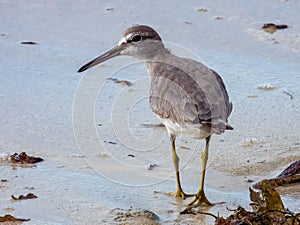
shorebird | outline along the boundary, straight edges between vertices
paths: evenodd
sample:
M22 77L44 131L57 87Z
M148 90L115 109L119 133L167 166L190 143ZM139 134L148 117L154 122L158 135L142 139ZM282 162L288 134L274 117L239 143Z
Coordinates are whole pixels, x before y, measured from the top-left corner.
M206 197L204 190L204 184L206 167L208 156L209 145L212 134L220 134L227 130L233 129L228 123L228 118L232 110L232 106L224 83L218 73L197 61L191 59L178 57L173 54L167 49L158 33L151 27L144 25L136 25L126 29L117 45L108 51L81 67L77 72L82 72L96 65L114 57L121 55L128 55L136 58L144 63L151 78L151 83L149 101L150 106L153 112L159 117L169 133L172 149L172 158L176 174L177 190L173 195L183 198L194 196L194 199L188 204L191 206L199 205L203 203L209 206L213 205ZM180 180L179 167L179 158L176 152L175 141L177 135L184 134L196 139L206 139L205 149L202 153L202 173L199 190L195 195L190 195L185 193L182 188Z

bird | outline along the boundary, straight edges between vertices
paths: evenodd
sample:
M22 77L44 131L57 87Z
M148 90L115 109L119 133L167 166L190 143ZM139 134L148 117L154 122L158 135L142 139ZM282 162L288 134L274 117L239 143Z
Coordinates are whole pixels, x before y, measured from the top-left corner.
M221 134L228 130L233 130L233 128L228 122L228 118L232 111L233 107L224 83L221 77L217 72L203 64L192 59L180 57L172 54L170 50L166 48L160 36L152 27L145 25L133 25L124 31L120 40L116 46L82 66L78 71L80 73L94 66L119 55L125 55L134 57L144 63L151 80L149 96L149 104L151 109L158 117L165 126L170 137L172 157L176 176L177 190L171 195L184 199L188 197L194 197L188 206L197 206L201 204L209 206L215 205L207 199L204 190L204 185L210 140L213 134ZM183 134L195 139L205 139L205 146L201 156L202 160L202 171L199 190L193 195L187 194L183 191L180 179L179 162L179 157L176 151L175 141L177 136Z

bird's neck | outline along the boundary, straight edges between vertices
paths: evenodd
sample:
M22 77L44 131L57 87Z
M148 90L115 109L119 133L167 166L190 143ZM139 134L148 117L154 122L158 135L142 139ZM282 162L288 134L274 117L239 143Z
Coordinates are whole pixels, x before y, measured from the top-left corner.
M145 60L144 61L145 64L148 72L150 76L158 76L160 75L156 72L161 70L160 69L166 65L175 66L176 68L177 57L178 59L178 57L172 54L168 49L164 48L164 51L163 51L158 54L152 55L154 56Z
M147 40L139 47L139 51L134 54L133 56L144 62L147 61L160 61L167 57L170 53L170 51L166 48L165 48L164 44L160 41L154 40L156 41L151 40L147 41Z

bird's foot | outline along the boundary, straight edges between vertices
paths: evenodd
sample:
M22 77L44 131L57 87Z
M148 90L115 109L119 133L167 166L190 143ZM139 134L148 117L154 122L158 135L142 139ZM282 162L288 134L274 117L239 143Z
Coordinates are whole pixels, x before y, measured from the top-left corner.
M186 198L195 196L195 194L187 194L184 192L182 191L184 190L178 189L177 189L176 193L173 193L173 196L183 198L181 199L186 199Z
M212 206L216 204L214 203L212 203L207 199L203 190L199 190L197 194L196 194L194 198L188 205L189 206L197 207L198 206L202 204L205 204L207 206Z
M185 191L184 193L182 189L177 189L177 191L175 192L161 192L155 191L155 193L163 194L168 196L172 196L184 199L186 199L186 198L195 196L195 194L186 194Z
M184 210L179 213L182 214L195 214L195 213L194 209L200 207L198 206L203 205L201 204L208 206L206 207L210 207L213 206L217 204L221 204L224 202L220 203L212 203L207 199L203 190L199 190L197 194L196 194L194 198L187 206Z

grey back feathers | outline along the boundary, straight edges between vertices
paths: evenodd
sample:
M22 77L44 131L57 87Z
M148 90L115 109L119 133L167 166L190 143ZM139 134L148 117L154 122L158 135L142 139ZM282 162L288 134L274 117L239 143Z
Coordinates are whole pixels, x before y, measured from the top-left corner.
M232 109L232 105L229 101L229 97L222 79L215 71L194 60L182 58L170 54L167 58L163 58L161 62L149 61L146 63L148 71L151 76L150 101L151 109L162 118L167 118L181 126L193 126L209 133L222 133L227 129L233 129L227 122Z

